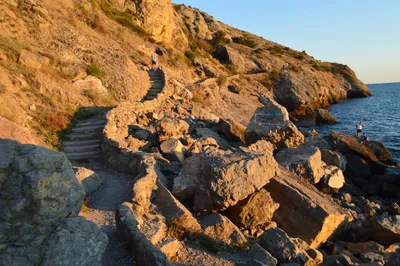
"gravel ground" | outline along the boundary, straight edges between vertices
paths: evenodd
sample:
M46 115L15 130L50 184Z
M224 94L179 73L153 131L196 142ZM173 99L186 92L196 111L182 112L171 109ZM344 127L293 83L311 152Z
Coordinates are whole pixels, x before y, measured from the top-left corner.
M84 167L92 170L97 173L102 182L100 186L91 196L87 208L83 208L80 215L97 224L102 231L108 236L109 242L106 248L101 265L106 266L131 266L136 264L133 258L123 246L123 244L118 238L116 234L115 211L120 204L126 201L131 201L132 195L132 176L128 174L123 174L106 168L100 163L93 162L91 163L86 163L74 164L74 166Z

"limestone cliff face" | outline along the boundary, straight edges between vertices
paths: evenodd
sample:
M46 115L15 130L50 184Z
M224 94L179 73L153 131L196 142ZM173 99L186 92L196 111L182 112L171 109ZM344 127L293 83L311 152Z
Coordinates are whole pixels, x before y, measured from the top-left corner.
M136 9L136 13L144 29L151 34L154 39L158 42L163 42L167 44L173 44L179 47L187 45L187 40L184 35L181 29L178 25L178 20L175 14L173 6L170 0L133 0Z

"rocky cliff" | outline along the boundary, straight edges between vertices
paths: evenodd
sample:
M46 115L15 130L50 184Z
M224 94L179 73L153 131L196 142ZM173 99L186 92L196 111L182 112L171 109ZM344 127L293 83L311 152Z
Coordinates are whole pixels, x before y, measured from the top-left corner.
M202 11L182 5L173 5L170 0L155 1L85 0L50 1L34 0L27 1L7 0L0 3L1 18L0 57L1 78L0 83L1 102L0 115L21 126L29 128L40 144L55 145L57 132L66 127L74 111L79 107L102 105L112 106L122 101L134 101L142 99L150 85L149 77L145 71L150 64L149 56L157 47L161 48L161 65L168 74L170 85L177 89L192 86L196 93L197 105L211 107L216 114L247 125L255 108L260 107L260 102L251 96L262 94L271 97L288 109L291 115L302 115L311 112L318 107L330 105L348 97L362 97L370 95L368 88L357 79L353 71L344 65L321 62L304 52L300 52L224 24ZM234 108L247 105L247 118L235 113ZM204 82L200 85L191 85L200 80Z

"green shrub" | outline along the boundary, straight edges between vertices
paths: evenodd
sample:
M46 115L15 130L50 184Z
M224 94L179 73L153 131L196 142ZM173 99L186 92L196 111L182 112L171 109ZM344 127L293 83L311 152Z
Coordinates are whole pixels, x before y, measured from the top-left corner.
M181 53L178 53L176 56L176 60L181 61L181 62L186 64L187 66L191 66L192 64L192 63L186 55Z
M292 57L299 60L303 60L304 59L304 55L302 53L296 52L292 54Z
M213 42L215 46L219 45L223 45L228 43L230 42L229 39L226 38L226 33L224 31L220 30L219 30L213 34Z
M196 54L192 51L187 51L186 50L185 55L189 60L194 60L196 56Z
M225 85L226 84L228 80L226 76L224 75L220 75L217 79L216 81L218 85L219 87L220 85L220 87Z
M260 54L265 51L264 50L263 48L259 48L253 51L255 52L253 53Z
M269 47L266 49L272 53L270 54L273 54L280 55L284 53L284 49L283 49L279 46L275 45L271 47Z
M254 41L246 37L233 37L232 40L235 43L241 44L247 46L251 48L255 48L257 45L258 44Z
M139 34L140 36L144 37L149 38L149 34L142 28L133 21L132 17L137 15L132 11L129 8L124 11L123 12L117 9L113 8L107 0L101 0L99 4L100 9L109 17L113 19L123 26L124 26Z
M230 64L225 64L224 67L233 75L239 74L239 72L235 66Z
M102 79L104 75L101 69L98 64L94 63L90 63L92 64L87 65L86 70L86 72L90 75L94 76L100 79Z
M314 62L312 66L312 68L313 68L318 71L329 72L331 71L331 67L327 65L317 64L319 63Z

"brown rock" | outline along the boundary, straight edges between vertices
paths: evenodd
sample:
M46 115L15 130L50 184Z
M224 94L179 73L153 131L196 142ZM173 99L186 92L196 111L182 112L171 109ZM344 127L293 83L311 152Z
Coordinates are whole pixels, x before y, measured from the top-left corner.
M160 149L163 156L167 159L171 161L178 161L183 162L185 158L185 151L184 147L181 142L177 139L172 139L165 141L160 145Z
M197 198L201 195L210 195L213 203L213 210L223 210L230 206L247 197L267 184L271 178L277 174L277 164L272 155L272 152L268 151L263 154L252 152L239 151L235 152L218 150L213 147L209 147L205 152L188 158L183 165L181 173L174 181L173 192L179 199L191 199L195 195L199 202L210 199L201 199ZM196 190L201 190L208 191L208 193L194 194Z
M259 225L262 226L267 224L271 222L275 210L279 208L279 204L274 203L269 193L265 189L261 189L261 190L253 194L248 198L244 200L240 201L234 206L233 206L228 209L229 217L235 224L241 227L248 229L254 228Z
M327 139L330 145L345 156L349 154L356 155L364 159L369 163L377 161L377 158L373 151L364 145L359 142L355 137L343 134L343 133L333 131Z
M281 174L277 177L273 178L269 184L264 188L271 193L273 201L281 205L275 212L273 220L277 222L278 226L284 230L293 237L297 237L302 239L308 243L312 248L316 248L323 244L335 234L340 232L342 228L347 222L348 218L343 210L329 198L321 193L312 186L302 181L300 177L281 168Z
M165 241L164 241L158 245L161 252L165 254L169 261L173 261L175 257L179 257L181 252L182 252L183 246L181 242L179 240L175 239L169 239Z
M252 144L262 139L269 141L275 145L277 149L296 147L303 143L304 137L297 129L295 125L289 120L289 114L285 108L274 101L263 97L261 99L265 107L259 108L257 109L248 126L245 133L246 141L248 145Z
M344 156L338 152L325 149L321 149L320 148L322 161L324 161L327 165L331 165L339 167L343 172L346 171L347 160L346 160L345 156Z
M318 183L325 173L324 169L326 164L321 160L321 154L319 149L315 147L305 146L304 145L297 148L285 149L277 153L275 156L276 159L280 165L310 181L313 185L314 184Z
M322 190L326 192L330 192L330 191L334 192L339 190L339 189L343 187L345 180L343 173L338 167L334 166L326 166L324 169L324 175L321 181L318 185L318 187Z
M219 126L218 128L219 132L223 134L226 138L232 141L236 141L240 142L245 143L245 135L246 127L239 123L232 120L227 120L221 119L219 122Z
M24 50L20 52L19 63L24 65L30 68L37 69L39 69L50 64L50 62L49 58L42 56L26 50Z
M262 236L258 240L260 246L266 250L274 257L278 259L279 263L281 263L299 260L301 252L300 251L295 244L284 231L278 228L273 228L264 232Z
M229 148L229 144L216 133L208 128L200 128L196 129L196 134L204 139L204 140L209 139L214 139L217 144L222 148L225 149ZM202 143L200 143L204 146L207 146ZM211 142L213 142L212 140ZM209 143L208 145L210 145ZM214 144L213 146L215 146Z
M200 222L205 234L213 239L224 243L230 245L241 246L247 244L247 240L240 230L227 218L217 213L212 213L212 214L200 217Z
M77 178L82 185L83 188L87 196L92 193L100 186L101 182L101 181L98 175L92 170L86 168L80 167L73 167L73 169Z
M391 157L392 156L390 151L386 148L382 142L370 141L368 141L363 143L366 147L372 150L378 159L383 161L385 160L389 160Z
M334 124L339 123L331 114L328 110L324 109L318 108L315 113L316 115L316 123L317 125L326 124Z
M103 86L103 84L101 80L93 76L88 76L84 79L81 79L77 80L73 83L75 87L82 90L84 92L88 90L96 91L100 93L107 93L107 89Z
M272 256L269 252L262 248L259 244L255 243L251 246L251 247L249 251L252 258L256 261L264 264L270 266L276 266L278 261L277 260L277 259Z
M372 252L380 253L384 251L384 247L381 245L375 242L371 241L367 242L351 243L349 243L347 245L347 250L353 254L358 256L363 253L367 253Z
M160 123L157 128L157 132L159 132L159 141L162 141L167 140L173 137L178 139L184 135L188 134L189 130L189 124L182 120L163 119Z
M379 216L375 216L370 219L370 224L371 236L373 240L383 245L388 245L392 244L396 242L400 242L400 215L392 216L384 215Z
M334 255L326 257L323 262L320 266L349 266L356 265L355 263L350 257L343 254L339 255Z
M164 216L173 223L177 226L183 228L187 232L191 233L195 233L201 231L201 227L197 220L193 216L191 212L184 206L158 181L154 202L161 210Z

